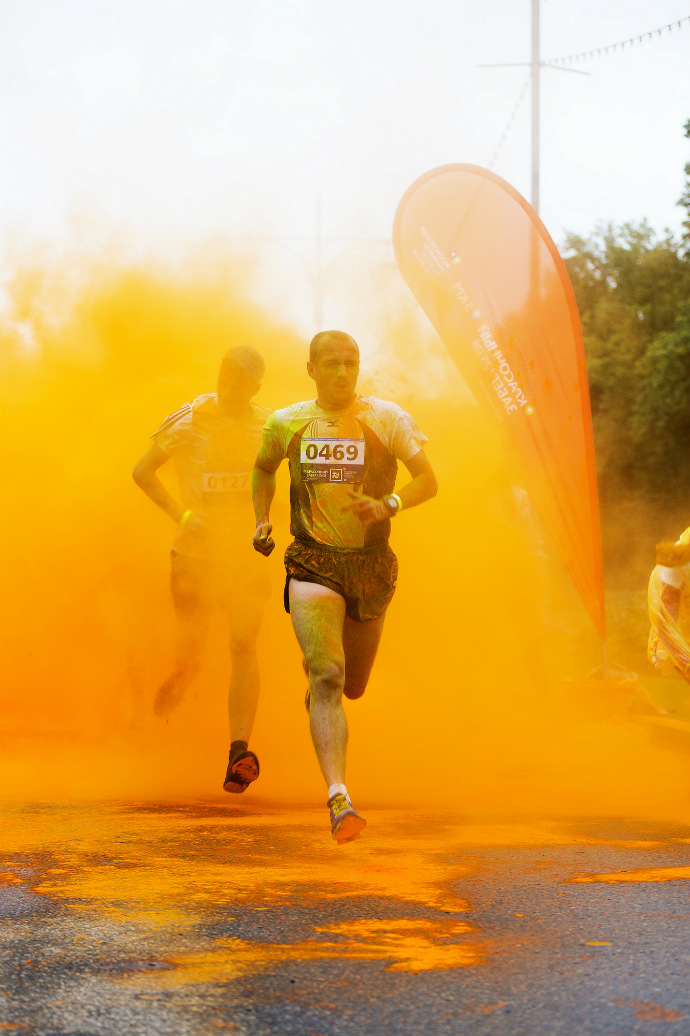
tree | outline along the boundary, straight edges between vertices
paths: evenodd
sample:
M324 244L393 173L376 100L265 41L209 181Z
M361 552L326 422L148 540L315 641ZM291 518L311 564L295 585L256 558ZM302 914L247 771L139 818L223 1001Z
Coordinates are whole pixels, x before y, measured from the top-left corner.
M625 493L656 491L659 457L674 458L676 477L669 489L687 492L688 483L678 451L684 442L680 395L674 395L673 384L682 385L684 325L679 319L690 293L690 263L670 234L658 241L648 224L601 227L589 241L572 235L565 244L572 254L566 261L579 307L587 357L600 486L604 502Z
M687 494L690 462L690 302L682 305L673 330L658 335L650 344L635 368L638 387L632 419L632 435L644 461L645 480L650 489L675 495L674 488L680 489Z

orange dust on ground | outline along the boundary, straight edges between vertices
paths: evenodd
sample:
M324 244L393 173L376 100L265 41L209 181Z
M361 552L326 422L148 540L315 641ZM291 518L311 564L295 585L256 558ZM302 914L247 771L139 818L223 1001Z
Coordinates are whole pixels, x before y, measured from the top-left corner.
M225 697L230 665L222 614L215 618L202 672L169 721L155 720L151 706L156 689L172 667L173 616L168 586L168 554L175 527L135 486L130 472L162 420L196 395L214 390L220 358L233 344L250 343L264 355L268 369L257 402L273 409L314 395L305 367L307 342L249 301L248 274L231 261L209 276L142 268L88 271L79 278L37 268L20 270L7 284L1 379L4 501L2 512L3 567L1 788L6 799L166 797L216 794L221 788L229 748ZM359 806L426 803L467 814L570 811L669 816L684 814L688 791L686 760L604 701L602 686L595 687L596 708L584 707L576 690L589 670L601 664L601 649L582 606L510 473L494 433L477 409L442 346L403 315L392 325L382 320L379 341L362 343L361 393L391 398L410 411L429 438L428 452L441 486L436 499L394 520L392 542L400 561L400 578L370 685L363 700L346 704L350 730L348 787ZM286 472L282 470L273 514L278 548L265 564L272 588L259 641L262 693L252 746L261 760L261 780L244 797L323 804L324 790L309 739L300 654L282 606L282 551L289 540ZM250 552L253 527L237 550Z

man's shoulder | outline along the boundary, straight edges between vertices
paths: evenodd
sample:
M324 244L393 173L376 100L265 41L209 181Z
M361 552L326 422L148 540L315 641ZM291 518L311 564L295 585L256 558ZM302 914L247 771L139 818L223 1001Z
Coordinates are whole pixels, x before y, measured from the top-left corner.
M274 413L272 409L261 406L252 402L250 405L251 407L251 416L252 424L257 423L262 427Z
M194 407L198 400L186 401L181 407L168 415L163 421L157 430L153 433L152 438L160 437L163 438L170 434L177 434L181 429L188 428L191 424L194 412Z
M295 403L283 408L273 411L269 418L270 424L276 427L285 427L297 420L302 416L308 416L310 411L315 410L315 405L314 400L308 400Z
M360 404L367 410L380 419L394 419L403 416L409 416L405 410L396 403L378 398L373 396L367 397L360 397Z
M190 413L194 415L199 414L214 414L218 412L218 403L216 393L207 393L196 397L185 405L190 408Z

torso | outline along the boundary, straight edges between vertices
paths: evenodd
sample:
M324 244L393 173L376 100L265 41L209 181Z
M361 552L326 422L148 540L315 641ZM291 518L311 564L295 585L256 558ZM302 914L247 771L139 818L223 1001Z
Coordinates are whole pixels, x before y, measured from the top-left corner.
M275 457L280 452L289 461L291 486L291 528L293 535L335 547L360 547L386 542L390 533L390 520L366 527L347 508L352 490L377 498L393 492L399 459L406 461L418 451L425 440L408 414L395 404L375 399L357 397L349 407L340 411L326 411L314 401L299 403L275 413L267 424L275 434Z
M253 528L253 513L251 503L251 471L261 442L262 426L271 412L251 403L246 415L238 418L228 417L219 410L215 393L198 397L166 421L152 437L153 441L172 457L179 482L182 505L203 515L209 532L206 542L202 544L183 530L179 532L173 545L176 551L193 556L220 559L231 556L237 551L237 537L246 537L248 529Z

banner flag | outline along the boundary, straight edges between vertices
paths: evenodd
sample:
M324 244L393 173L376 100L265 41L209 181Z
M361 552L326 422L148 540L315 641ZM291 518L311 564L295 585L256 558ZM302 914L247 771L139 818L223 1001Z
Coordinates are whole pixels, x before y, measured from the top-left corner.
M534 209L507 183L488 170L472 165L453 164L432 169L410 186L398 206L394 226L394 244L399 268L457 365L476 399L502 427L507 446L521 473L522 486L542 518L571 575L601 638L606 639L600 523L589 393L582 334L575 298L563 261Z

